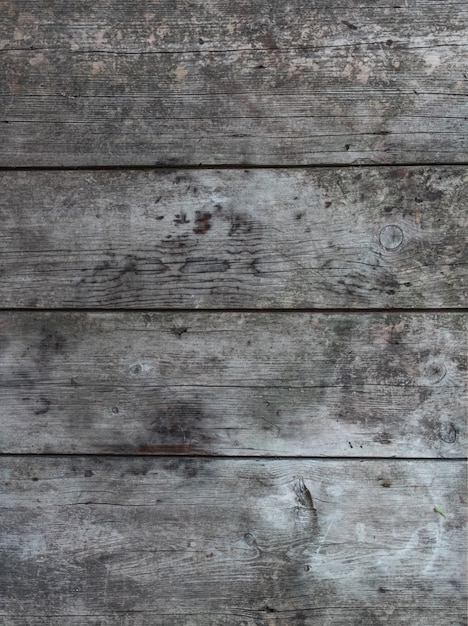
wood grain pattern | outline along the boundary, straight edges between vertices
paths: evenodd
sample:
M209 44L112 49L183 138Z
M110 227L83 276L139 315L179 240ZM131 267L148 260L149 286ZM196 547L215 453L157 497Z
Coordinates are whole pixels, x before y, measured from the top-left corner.
M432 307L465 307L468 299L468 177L466 168L458 167L356 168L230 170L27 172L1 172L0 295L4 307L128 307L217 308L309 307L313 308Z
M468 170L467 94L468 4L459 0L340 0L269 0L106 0L102 1L0 0L0 623L9 626L466 626L467 598Z
M156 313L17 313L1 313L1 451L19 453L104 453L221 455L465 457L467 440L466 347L468 316L464 314L358 314Z
M0 614L5 626L54 624L111 625L214 624L254 626L341 624L373 626L384 624L427 626L428 622L463 626L466 620L466 464L462 462L346 461L299 461L95 458L0 458L0 488L3 504L1 525ZM433 510L439 506L446 518Z
M340 4L294 0L278 3L210 1L206 2L112 1L76 4L23 0L3 0L0 16L1 118L0 166L223 164L279 165L314 164L464 162L468 159L466 85L468 6L460 1L410 0L402 4L345 1Z

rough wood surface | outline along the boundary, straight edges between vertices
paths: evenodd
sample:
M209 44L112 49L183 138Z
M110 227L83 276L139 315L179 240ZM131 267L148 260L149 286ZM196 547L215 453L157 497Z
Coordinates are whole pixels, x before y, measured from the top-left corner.
M298 307L465 307L468 301L468 174L463 167L354 168L230 170L93 171L65 172L20 171L0 173L0 222L0 296L4 307L185 307L189 308Z
M299 625L391 625L423 626L438 624L463 626L466 622L466 466L465 462L417 461L299 461L96 458L19 458L0 459L1 522L0 615L5 626L74 625L174 625L178 624L250 626Z
M19 453L122 453L220 455L465 457L467 440L466 349L468 315L462 314L356 314L160 313L21 313L1 313L1 452Z
M8 167L25 165L246 164L348 164L358 162L466 162L468 155L466 87L468 5L458 0L412 0L397 3L344 0L341 4L300 0L281 2L228 2L222 0L179 2L153 0L59 3L48 0L2 0L0 14L1 120L0 165Z
M459 0L340 0L253 0L106 0L102 1L0 0L0 429L0 623L7 626L465 626L467 622L467 451L468 153L468 4Z

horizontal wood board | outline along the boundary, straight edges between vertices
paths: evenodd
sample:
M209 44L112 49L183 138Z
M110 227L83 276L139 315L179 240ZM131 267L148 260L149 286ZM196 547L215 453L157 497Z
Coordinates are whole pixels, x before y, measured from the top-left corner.
M299 625L375 625L384 624L425 626L429 623L461 626L466 623L466 464L458 462L352 461L297 461L103 458L37 458L0 458L0 488L3 504L0 541L0 615L5 626L59 624L105 625L206 624L246 626Z
M465 457L467 438L467 314L433 314L183 313L86 313L4 312L0 314L1 360L0 451L10 453L100 453L217 455Z
M150 0L62 3L49 0L2 0L0 16L0 121L1 127L0 166L19 166L244 164L269 165L380 163L459 163L468 161L467 105L468 5L457 0L411 0L393 3L346 0L338 4L323 1L251 2Z
M28 171L0 172L0 223L0 297L4 307L162 308L281 308L466 307L468 300L468 173L465 167L308 168L304 169L110 171Z
M0 624L7 626L465 626L467 622L468 230L468 5L458 0L373 0L273 0L268 3L218 0L113 0L56 3L52 0L0 0Z

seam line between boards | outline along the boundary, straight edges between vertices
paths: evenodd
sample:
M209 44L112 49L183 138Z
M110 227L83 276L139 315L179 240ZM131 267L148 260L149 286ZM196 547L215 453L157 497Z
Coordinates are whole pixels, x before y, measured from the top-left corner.
M148 454L76 453L0 453L0 458L12 458L71 459L86 458L95 459L99 458L116 459L189 459L231 461L237 460L242 461L338 461L354 462L381 461L423 462L464 463L468 462L468 457L455 457L451 458L445 457L400 457L396 456L388 457L374 456L370 457L360 456L353 457L347 456L270 456L240 455L166 454Z
M61 166L57 165L19 166L0 166L0 172L25 171L61 171L65 172L82 171L106 171L133 170L137 171L152 170L167 170L171 171L190 170L242 170L269 169L276 170L281 169L285 170L304 169L334 169L357 168L378 168L411 167L419 168L424 167L463 167L468 165L468 161L415 162L398 161L390 163L345 163L281 164L220 164L159 164L129 165L131 164Z
M404 307L384 308L255 308L173 308L149 307L141 308L125 307L105 308L95 307L91 308L83 307L47 307L41 308L19 307L0 307L0 313L36 313L40 314L63 313L118 314L118 313L137 314L149 313L158 314L239 314L243 313L250 314L331 314L352 314L356 315L379 314L468 314L468 307L448 307L408 308Z

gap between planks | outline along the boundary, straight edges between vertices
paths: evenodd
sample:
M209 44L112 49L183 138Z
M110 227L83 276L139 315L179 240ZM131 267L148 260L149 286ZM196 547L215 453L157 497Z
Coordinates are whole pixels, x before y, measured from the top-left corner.
M248 456L212 454L202 454L196 453L192 454L146 453L91 453L20 453L0 452L0 458L17 458L21 457L32 458L60 459L73 458L77 459L96 458L128 459L137 458L155 459L159 458L179 460L199 459L204 460L229 461L254 461L271 462L282 461L287 462L291 461L342 462L364 463L371 462L423 462L464 463L468 462L468 457L418 457L396 456L386 457L382 456L364 457L328 456L275 456L253 455Z
M185 314L190 313L219 315L220 314L245 313L254 314L327 314L331 315L348 314L358 315L377 314L417 314L454 313L459 314L468 313L468 307L451 307L411 308L407 307L383 308L374 308L370 307L362 308L302 308L298 307L286 308L253 308L249 307L245 308L239 307L208 308L140 307L136 306L128 307L43 307L39 308L27 307L0 307L0 312L11 313L16 313L20 312L29 313L88 313L92 314L129 313Z
M66 166L0 166L0 172L23 171L110 171L130 171L135 170L140 171L165 170L169 171L192 170L240 170L249 169L253 170L272 169L295 169L372 168L411 167L459 167L468 166L468 161L457 162L453 161L429 162L408 162L399 160L391 163L375 162L369 159L365 162L339 163L332 163L290 164L286 165L276 164L251 164L247 163L241 164L236 163L208 164L193 165L195 164L165 165L160 164L148 165L88 165Z

